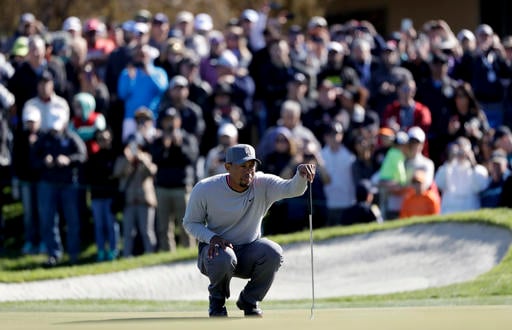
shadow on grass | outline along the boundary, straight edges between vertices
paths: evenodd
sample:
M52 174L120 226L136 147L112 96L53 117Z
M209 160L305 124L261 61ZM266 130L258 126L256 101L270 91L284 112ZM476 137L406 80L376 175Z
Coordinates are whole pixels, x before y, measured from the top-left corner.
M205 320L212 321L217 321L236 320L245 319L245 317L241 316L211 318L207 316L178 316L174 317L134 318L120 318L116 319L94 320L87 320L56 323L60 325L69 324L89 324L94 325L114 323L120 323L153 322L193 322Z

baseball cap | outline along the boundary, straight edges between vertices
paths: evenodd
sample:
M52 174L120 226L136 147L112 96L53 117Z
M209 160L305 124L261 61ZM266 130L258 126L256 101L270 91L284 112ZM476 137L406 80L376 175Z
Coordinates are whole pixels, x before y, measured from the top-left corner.
M219 128L217 134L219 137L222 136L227 136L233 138L237 137L238 135L238 131L236 127L236 126L231 123L223 123Z
M168 23L169 21L169 20L166 14L162 13L163 12L159 12L155 14L152 20L152 22L157 23Z
M241 17L242 20L246 20L251 22L253 23L258 21L259 17L258 13L255 10L251 9L247 9L242 12Z
M27 24L35 22L35 17L32 13L28 12L27 13L23 13L20 17L20 23Z
M198 31L208 31L212 30L213 26L212 18L209 14L203 13L198 13L194 19L194 28Z
M153 119L153 115L152 111L147 108L143 106L142 106L135 111L134 117L136 121L142 120L144 121L151 120Z
M493 35L494 32L493 31L492 27L487 24L482 24L478 26L475 32L476 35Z
M22 57L27 55L29 51L29 47L28 45L29 41L27 37L23 36L19 36L15 41L13 45L11 50L11 54L15 56L22 56Z
M176 16L176 23L182 23L186 22L188 23L193 21L194 20L194 16L191 12L187 11L180 11Z
M231 51L227 50L224 50L217 60L216 60L212 63L217 66L223 66L229 68L237 68L239 64L237 57Z
M417 126L412 126L414 127L409 128L408 132L408 136L409 140L415 140L421 143L424 143L426 137L424 132L421 128Z
M325 18L320 16L315 16L311 18L308 23L308 28L310 29L318 27L327 27L327 22Z
M344 51L343 46L341 43L334 41L332 41L328 43L327 47L328 51L332 52L341 53Z
M472 31L471 31L467 29L463 29L457 34L457 38L459 41L463 41L465 39L472 41L475 41L475 36Z
M37 81L40 82L44 81L45 82L49 81L53 81L54 77L53 73L52 72L48 70L45 70L41 72L41 73L38 77Z
M74 30L72 31L81 32L82 30L82 25L81 21L78 17L74 16L69 16L71 17L66 18L64 22L63 23L62 30L67 31Z
M180 75L175 75L171 80L169 84L169 88L172 89L176 87L188 87L188 81L185 77Z
M152 15L150 11L146 9L141 9L137 11L134 17L134 20L137 22L141 22L146 23L150 22L151 18Z
M229 148L226 153L226 163L231 163L235 164L240 165L248 161L254 160L261 165L261 161L257 158L256 159L255 150L251 145L245 144L238 144Z
M498 140L505 136L511 135L512 134L510 128L504 125L503 125L501 126L500 126L495 129L494 138L494 144Z
M298 72L294 74L291 80L293 82L300 84L307 84L307 78L303 73L299 72Z

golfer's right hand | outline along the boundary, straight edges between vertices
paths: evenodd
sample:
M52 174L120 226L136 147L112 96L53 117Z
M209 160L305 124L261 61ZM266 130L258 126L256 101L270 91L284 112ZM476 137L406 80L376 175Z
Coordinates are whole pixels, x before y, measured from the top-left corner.
M226 240L219 236L216 235L211 238L208 251L208 259L212 259L219 254L219 248L225 250L227 246L228 247L233 248L233 247L232 243L227 240Z

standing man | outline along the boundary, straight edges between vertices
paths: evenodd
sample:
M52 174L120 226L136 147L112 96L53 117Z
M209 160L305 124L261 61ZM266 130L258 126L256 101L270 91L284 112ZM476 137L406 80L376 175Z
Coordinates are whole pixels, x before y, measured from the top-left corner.
M315 175L315 164L300 164L293 179L285 180L277 176L256 171L256 166L262 162L256 158L254 147L244 144L237 144L227 149L225 166L228 173L216 175L202 180L193 188L183 222L185 229L199 240L198 267L203 274L209 277L209 317L228 316L224 300L230 296L229 282L233 276L250 279L237 300L237 307L244 311L245 316L262 317L263 313L258 304L266 295L283 260L281 247L274 242L261 237L261 226L263 217L273 203L284 198L299 196L305 192L308 181L312 182Z

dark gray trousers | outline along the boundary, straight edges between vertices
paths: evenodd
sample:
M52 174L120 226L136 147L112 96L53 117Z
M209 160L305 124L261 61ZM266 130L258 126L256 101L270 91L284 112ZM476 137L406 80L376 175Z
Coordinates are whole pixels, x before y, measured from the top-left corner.
M225 299L230 297L230 282L232 277L237 277L249 280L241 293L242 299L248 303L255 305L265 297L273 282L276 273L283 262L282 249L278 244L265 238L262 238L250 243L241 245L235 245L234 249L228 248L225 251L219 248L219 255L214 256L212 259L208 259L208 249L209 245L205 243L199 244L198 265L201 272L209 278L210 282L208 289L211 297L218 299Z

